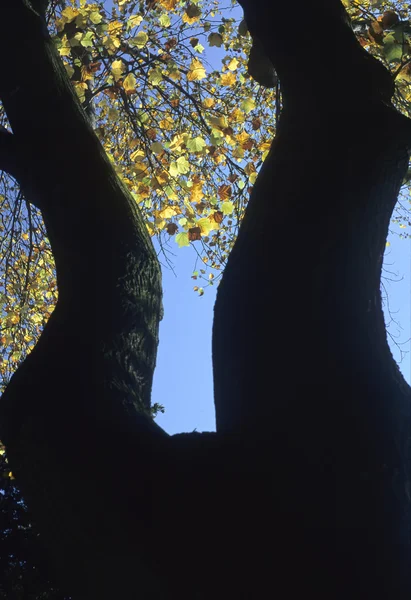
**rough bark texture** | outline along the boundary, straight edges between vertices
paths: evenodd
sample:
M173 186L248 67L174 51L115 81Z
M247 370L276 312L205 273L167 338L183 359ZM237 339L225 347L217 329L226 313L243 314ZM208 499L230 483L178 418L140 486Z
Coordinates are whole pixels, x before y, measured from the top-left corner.
M0 166L13 165L30 200L41 207L56 260L60 302L35 349L15 374L0 403L0 436L6 445L12 467L49 546L63 582L74 598L190 600L314 596L321 600L377 598L395 600L410 596L410 520L409 459L410 390L402 378L387 346L379 289L381 263L390 215L407 165L411 126L390 107L391 83L387 73L361 50L351 33L338 0L294 1L293 13L301 16L291 35L284 24L289 16L285 3L256 1L245 7L247 23L263 45L283 84L285 106L274 145L260 174L217 297L213 340L217 434L168 436L147 417L161 311L160 271L145 226L130 196L115 175L74 96L42 22L24 0L6 0L2 16L8 25L0 38L0 94L13 130L16 158ZM320 34L326 28L331 39L325 51Z

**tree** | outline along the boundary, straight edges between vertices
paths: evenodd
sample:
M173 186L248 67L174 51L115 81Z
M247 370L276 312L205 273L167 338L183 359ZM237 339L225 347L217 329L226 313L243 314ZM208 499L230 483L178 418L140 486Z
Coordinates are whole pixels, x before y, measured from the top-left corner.
M259 598L270 589L294 598L315 593L318 598L405 598L411 593L409 463L410 389L402 377L387 345L379 288L382 258L390 217L408 165L411 130L409 121L390 103L395 89L389 72L357 43L339 0L294 1L292 36L288 27L291 9L281 2L242 1L249 29L281 80L283 108L274 143L255 184L235 246L230 255L218 293L213 334L213 354L217 433L167 436L150 417L150 391L161 311L161 287L158 263L143 218L126 186L116 175L80 107L42 19L24 0L10 0L3 11L9 26L0 39L2 66L0 94L13 134L2 133L3 168L17 177L29 201L41 208L57 269L59 300L35 348L17 370L1 400L0 436L7 448L10 464L52 552L63 583L75 598ZM280 263L281 293L266 281L273 232L279 249L285 244L285 222L295 222L295 242ZM303 356L297 373L291 357L297 336ZM326 54L319 32L330 31ZM65 133L65 145L58 156L55 149ZM17 26L23 42L12 46ZM294 320L284 318L288 309Z

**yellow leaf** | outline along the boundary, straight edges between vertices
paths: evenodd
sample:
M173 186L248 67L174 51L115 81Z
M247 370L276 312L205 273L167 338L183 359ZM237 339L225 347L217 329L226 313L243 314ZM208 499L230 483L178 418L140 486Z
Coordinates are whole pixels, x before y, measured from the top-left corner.
M191 202L200 202L202 199L204 195L203 190L203 181L201 181L197 183L194 183L191 189L191 191L190 198Z
M127 22L127 29L131 29L138 26L143 20L142 16L140 15L133 15L131 16L130 16Z
M232 202L230 201L226 201L221 204L221 211L222 211L224 215L231 215L234 210L234 206Z
M136 92L136 84L137 82L135 77L133 73L129 73L126 77L123 82L123 87L127 94L131 94Z
M190 81L196 81L204 79L206 76L206 72L204 67L200 60L194 58L191 62L188 73L187 74L187 79Z
M177 4L178 2L178 0L159 0L159 4L165 8L167 10L173 10Z
M228 126L228 120L223 116L221 117L209 117L208 120L213 129L221 130L226 129Z
M109 35L112 36L118 36L122 33L123 25L120 21L114 21L108 23L107 30Z
M210 232L210 231L218 229L218 227L215 221L211 221L209 218L205 217L196 221L198 227L200 227L202 235L203 235L207 236Z
M187 232L184 232L180 233L175 236L175 240L179 247L189 246L190 244Z
M238 67L239 62L238 62L237 58L233 58L227 65L227 68L231 71L235 71Z
M114 60L111 66L111 71L113 75L115 81L119 80L123 72L124 72L125 66L122 60Z
M144 31L140 31L135 37L131 38L130 43L132 45L138 48L138 49L142 49L147 43L149 38L148 37L147 33Z
M220 80L221 85L223 86L227 86L227 87L231 86L235 83L236 79L236 75L234 73L230 72L231 73L226 73L221 75Z
M213 98L209 97L208 97L204 99L203 99L202 103L205 108L210 108L215 104L215 100Z
M65 23L70 23L75 20L78 15L79 15L79 11L77 9L70 7L66 7L62 12L62 18Z
M175 81L177 81L181 79L181 74L179 70L177 69L173 69L168 73L168 77L169 77Z
M159 122L159 127L162 129L169 130L173 128L174 124L174 122L172 118L170 117L166 117L160 121Z
M180 209L177 207L171 206L169 206L165 208L158 212L158 216L162 218L163 219L168 219L176 215L181 213Z
M231 112L230 117L230 122L237 123L241 123L245 122L245 116L243 112L237 107Z
M67 35L64 35L61 41L61 45L58 49L59 54L63 57L66 56L70 56L71 54L71 47L67 37Z

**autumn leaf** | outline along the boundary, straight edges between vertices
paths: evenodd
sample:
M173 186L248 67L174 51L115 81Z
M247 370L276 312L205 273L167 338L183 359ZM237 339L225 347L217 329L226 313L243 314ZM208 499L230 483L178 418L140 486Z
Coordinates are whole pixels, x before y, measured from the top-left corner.
M183 22L190 24L197 22L201 14L201 9L196 4L192 3L187 6L187 7L185 12L182 17Z
M222 34L217 33L213 32L215 33L211 33L208 37L208 42L211 48L212 47L221 47L223 43L223 39L221 35Z
M125 66L122 60L114 60L111 66L111 71L113 75L114 80L117 81L119 80L121 76L125 69Z
M187 232L181 232L175 236L175 241L179 247L189 246L190 244L188 234Z
M247 97L241 102L240 107L246 114L250 113L256 107L254 98L250 97Z
M147 43L149 38L148 37L147 33L144 31L140 31L137 35L129 40L129 44L132 46L139 48L137 49L142 49Z
M232 190L231 186L227 184L222 184L218 189L218 196L219 196L221 200L226 200L226 199L231 197Z
M133 73L129 73L126 77L123 82L123 87L127 94L131 94L136 93L136 84L137 82L135 77Z
M231 71L235 71L238 67L239 63L237 58L232 58L228 64L227 63L227 68Z
M190 81L196 81L204 79L206 76L206 72L204 67L200 60L194 58L191 62L187 75L187 79Z
M197 137L190 139L187 140L186 145L188 149L194 152L200 152L206 147L206 143L204 139L202 137L198 136Z
M220 83L223 86L231 86L235 83L236 79L236 75L234 73L230 72L230 73L221 74Z
M197 241L201 240L201 231L200 227L193 227L188 230L188 240L191 241Z
M178 230L178 226L174 223L170 222L172 223L168 223L166 229L167 232L170 236L175 234Z
M228 215L232 214L234 210L234 206L232 202L230 201L226 201L221 204L221 210L224 215Z

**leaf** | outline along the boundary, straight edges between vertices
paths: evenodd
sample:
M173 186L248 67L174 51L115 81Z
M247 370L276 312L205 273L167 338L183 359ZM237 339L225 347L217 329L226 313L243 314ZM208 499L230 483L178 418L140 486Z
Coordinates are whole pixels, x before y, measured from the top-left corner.
M162 14L159 19L159 23L164 27L166 28L170 27L171 23L169 16L165 13L166 14Z
M232 214L234 210L234 206L232 202L230 201L226 201L221 204L221 210L224 215L228 215Z
M177 164L178 173L183 174L184 174L188 173L190 169L190 165L188 161L185 157L179 157L176 162Z
M210 97L207 97L203 99L202 104L205 108L211 108L215 103L215 99Z
M113 75L114 80L117 81L119 80L121 76L125 69L125 66L122 60L114 60L111 66L111 71Z
M182 17L182 21L186 23L191 24L197 21L198 21L199 18L201 14L201 10L196 4L192 3L187 6L187 7L185 12Z
M237 58L233 58L227 65L227 68L231 71L235 71L238 67L239 62L238 62Z
M136 92L136 79L133 73L129 73L126 77L123 82L123 87L127 94L131 94Z
M180 209L178 207L174 206L168 206L158 212L158 216L162 219L169 219L176 215L181 213Z
M77 9L70 7L66 7L62 12L62 18L64 23L70 23L75 20L78 15L79 15L79 11Z
M96 25L102 22L102 15L97 11L92 11L89 16L90 21L94 24Z
M172 222L167 224L166 230L169 235L173 235L178 231L178 227L174 222L173 224Z
M162 81L163 77L161 70L158 68L154 69L149 70L148 78L149 82L153 85L157 85Z
M200 241L201 239L201 231L200 227L193 227L188 230L188 240L191 241Z
M86 32L82 37L80 42L83 47L92 47L93 45L94 33L90 31L88 32Z
M385 37L383 41L384 45L384 54L388 62L396 62L401 61L403 53L402 45L396 42L394 36L391 34Z
M207 145L205 141L202 137L198 136L197 137L187 140L186 144L187 148L193 152L201 152L206 146Z
M148 37L147 33L143 31L140 31L135 37L131 38L129 42L131 46L137 47L138 49L142 49L147 43L149 38Z
M180 248L185 246L189 246L190 244L187 232L181 232L175 236L175 241L178 245Z
M164 150L164 149L161 143L157 142L155 142L151 144L150 148L153 153L157 154L161 154Z
M211 33L208 37L208 42L210 47L221 47L223 43L223 39L221 35L221 34L214 32L215 33Z
M127 30L133 29L133 28L138 26L143 20L142 16L140 15L134 15L130 16L127 22Z
M252 97L247 97L241 102L240 107L246 114L250 113L255 107L256 106L255 101Z
M223 221L224 215L222 211L215 211L212 216L213 216L214 220L217 224L219 224Z
M217 229L216 222L217 221L211 221L207 216L196 221L198 226L201 230L201 234L205 236L206 236L212 231Z
M222 184L218 189L218 196L219 196L221 200L225 200L231 197L232 190L230 185L226 184Z
M206 72L204 67L200 60L194 58L191 62L187 75L187 79L190 81L198 81L204 79L206 76Z
M236 81L236 76L234 73L230 72L231 73L226 73L221 75L220 80L220 84L223 86L229 87L233 85Z

